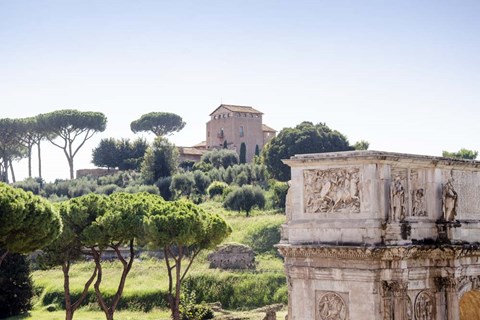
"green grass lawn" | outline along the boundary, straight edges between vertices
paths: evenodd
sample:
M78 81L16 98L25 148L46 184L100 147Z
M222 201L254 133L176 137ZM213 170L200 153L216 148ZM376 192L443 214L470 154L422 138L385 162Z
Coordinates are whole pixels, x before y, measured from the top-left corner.
M169 311L155 310L147 313L127 311L119 311L115 313L115 320L171 320ZM59 311L52 312L44 311L31 311L29 315L13 317L8 318L8 320L19 320L23 319L40 320L65 320L65 311ZM221 313L216 314L215 319L221 319L230 316L247 320L262 320L265 316L265 312L260 312L252 311L248 312L242 311L244 312L231 312L223 314ZM104 312L79 310L74 315L74 319L89 320L105 320ZM277 319L282 320L286 317L286 310L281 311L277 312Z

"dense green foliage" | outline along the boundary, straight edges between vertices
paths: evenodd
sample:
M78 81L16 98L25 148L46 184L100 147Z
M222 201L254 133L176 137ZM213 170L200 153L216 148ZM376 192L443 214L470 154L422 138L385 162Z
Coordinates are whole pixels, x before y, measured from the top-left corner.
M37 116L37 120L40 130L51 133L53 135L46 138L58 148L62 149L67 159L70 170L70 179L74 179L74 158L80 149L85 143L89 139L97 132L103 132L106 128L107 119L103 113L97 112L85 112L69 109L59 110ZM55 138L59 138L62 142L57 142ZM78 140L78 144L74 145L76 140Z
M268 253L276 254L276 250L274 246L280 242L281 235L280 230L281 222L274 223L268 222L261 222L256 224L250 229L248 231L244 242L252 248L257 254Z
M175 114L166 112L151 112L143 115L138 119L132 122L130 126L133 133L146 131L150 131L157 136L163 136L167 135L171 133L180 131L186 124L181 117Z
M475 160L476 159L478 155L478 151L469 150L469 149L462 148L457 152L452 152L444 151L442 152L442 156L445 157L459 159Z
M320 123L315 125L310 122L303 122L293 128L285 128L265 146L263 150L263 158L268 171L274 179L287 182L290 178L290 167L283 163L281 159L287 159L296 154L303 154L342 151L353 150L345 136L339 132L331 129L323 123Z
M181 173L173 175L171 182L170 189L175 198L186 197L188 198L194 191L195 185L195 181L193 173L189 172L185 173Z
M227 195L224 202L224 207L231 210L245 211L248 218L251 210L256 207L263 209L265 205L265 196L263 191L259 187L255 187L250 185L245 185L245 186L234 188L232 192Z
M289 187L287 183L274 180L273 180L271 181L270 182L270 189L272 193L271 201L273 208L284 209L285 209L286 201L286 197Z
M238 155L234 150L222 149L214 149L203 154L200 161L194 165L194 169L198 169L206 171L209 171L212 167L217 169L221 168L225 168L239 163Z
M0 265L4 257L8 252L17 253L28 253L43 247L50 243L58 236L61 231L62 227L61 219L58 213L49 202L44 199L29 192L0 183Z
M10 254L3 262L0 273L0 318L2 319L7 317L21 314L27 312L31 307L31 299L33 296L33 284L30 275L29 265L24 255L18 254Z
M145 153L148 147L148 145L145 139L139 138L132 142L128 139L122 139L118 140L114 138L110 138L106 139L102 139L97 147L92 150L92 163L99 167L113 168L117 168L120 170L139 170Z
M152 145L146 151L141 169L142 175L146 183L151 184L155 183L158 179L171 176L177 171L178 165L178 149L164 137L158 136L155 139Z
M365 140L359 140L361 141L357 141L353 146L354 149L357 150L368 150L369 146L369 142Z
M226 182L219 181L215 181L211 183L207 189L207 192L210 197L210 198L214 198L215 196L219 196L223 195L224 191L224 190L228 188L228 184L224 183Z
M285 275L281 272L277 273L221 273L218 275L215 273L207 273L188 277L184 285L197 293L197 302L204 301L220 301L223 307L229 309L248 309L255 308L274 303L287 303L287 293L285 283Z
M185 201L165 202L156 201L155 205L146 217L144 221L145 225L145 238L151 245L162 250L165 258L169 282L168 297L168 301L172 314L173 320L180 320L180 313L179 308L182 283L191 265L195 258L201 250L214 247L222 242L231 232L231 227L227 224L225 220L218 215L213 213L209 213L190 202ZM182 261L188 257L189 259L187 265L182 268Z

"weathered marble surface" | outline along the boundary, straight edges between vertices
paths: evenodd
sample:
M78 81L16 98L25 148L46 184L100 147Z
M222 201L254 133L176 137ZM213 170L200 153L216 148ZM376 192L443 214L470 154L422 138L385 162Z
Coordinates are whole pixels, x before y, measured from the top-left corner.
M346 319L364 320L459 319L459 300L464 293L479 287L480 267L480 162L375 151L354 151L334 153L299 155L283 161L291 167L292 177L286 205L287 222L282 228L282 240L278 247L284 257L289 289L289 319L301 320Z

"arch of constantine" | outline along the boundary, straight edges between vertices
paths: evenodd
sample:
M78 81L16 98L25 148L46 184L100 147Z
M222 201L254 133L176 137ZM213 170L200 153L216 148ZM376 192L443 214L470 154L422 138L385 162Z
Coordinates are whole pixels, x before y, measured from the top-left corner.
M460 300L467 292L480 289L480 162L475 161L374 151L351 151L346 152L298 155L283 161L291 167L292 176L287 197L287 222L282 228L282 239L277 248L284 257L289 293L289 320L430 320L439 319L460 320Z

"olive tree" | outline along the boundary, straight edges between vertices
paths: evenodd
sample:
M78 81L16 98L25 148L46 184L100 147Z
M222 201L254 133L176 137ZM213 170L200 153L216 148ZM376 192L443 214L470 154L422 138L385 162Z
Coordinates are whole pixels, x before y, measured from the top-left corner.
M51 133L53 136L47 136L47 139L55 146L62 149L67 159L70 171L70 179L74 179L74 158L85 143L89 139L97 132L103 132L106 128L107 119L103 113L97 112L85 112L69 109L55 111L37 116L39 127L42 131Z
M52 242L60 233L62 229L62 224L61 219L58 213L46 199L34 195L30 192L26 192L21 189L14 188L0 182L0 266L2 261L9 252L20 253L28 253L41 248Z
M168 303L174 320L180 320L181 318L179 307L180 303L181 285L194 260L201 250L213 247L223 241L231 232L231 227L227 224L225 220L216 214L207 212L189 201L182 200L173 202L164 202L158 201L147 216L145 218L145 238L147 242L163 251L169 280L168 293Z
M177 132L184 128L185 124L186 124L181 117L173 113L163 112L153 112L142 115L139 119L133 121L130 126L133 133L142 132L151 132L158 136L164 136L172 133Z
M243 185L245 186L235 188L234 190L227 195L224 201L224 208L232 210L237 210L238 212L245 211L247 217L249 216L251 211L255 206L263 210L266 202L264 192L259 187L248 185Z

